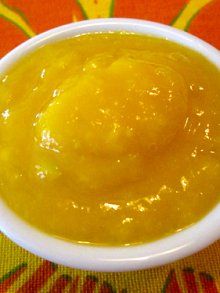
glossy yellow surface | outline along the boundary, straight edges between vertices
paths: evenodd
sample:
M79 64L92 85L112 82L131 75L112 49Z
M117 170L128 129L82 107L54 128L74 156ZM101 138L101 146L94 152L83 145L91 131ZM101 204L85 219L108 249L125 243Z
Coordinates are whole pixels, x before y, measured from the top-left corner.
M105 33L84 35L42 47L21 60L0 76L0 188L1 196L16 213L31 224L48 233L77 242L110 245L125 245L148 242L181 230L197 221L212 209L219 200L220 183L219 179L220 171L219 151L220 147L220 75L218 70L204 58L195 52L165 40L123 33Z

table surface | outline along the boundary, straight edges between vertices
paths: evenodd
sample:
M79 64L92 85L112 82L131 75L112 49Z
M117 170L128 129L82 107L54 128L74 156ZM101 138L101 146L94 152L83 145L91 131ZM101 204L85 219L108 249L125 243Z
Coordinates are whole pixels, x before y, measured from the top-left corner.
M29 253L16 245L0 233L0 292L18 292L23 293L46 292L80 292L87 293L98 292L102 293L119 292L130 292L134 293L143 292L167 292L178 293L182 292L195 293L199 292L212 293L220 292L220 240L206 249L192 256L172 264L153 269L124 273L98 273L71 269L57 265L41 259ZM196 35L220 49L220 40L219 36L220 26L220 0L109 0L10 0L0 1L0 57L22 42L33 36L51 28L67 23L74 22L84 19L103 17L126 17L139 18L168 24Z

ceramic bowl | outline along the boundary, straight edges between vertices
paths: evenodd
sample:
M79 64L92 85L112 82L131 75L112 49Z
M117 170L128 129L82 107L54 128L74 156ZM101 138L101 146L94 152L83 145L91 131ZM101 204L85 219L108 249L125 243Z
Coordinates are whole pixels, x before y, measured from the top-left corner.
M36 229L22 220L11 210L7 206L2 199L0 202L0 230L16 243L22 247L35 254L50 261L70 267L98 271L124 271L135 270L153 267L165 264L195 253L220 238L220 203L206 216L200 221L188 228L171 236L147 244L125 247L106 247L81 245L62 240L46 234ZM25 42L13 50L0 60L0 72L4 72L9 67L20 58L28 53L45 44L77 35L92 32L117 31L125 31L154 36L173 41L190 48L202 54L220 69L220 56L218 50L201 40L187 33L168 26L152 22L132 19L114 19L102 19L85 21L69 24L50 30L35 37Z

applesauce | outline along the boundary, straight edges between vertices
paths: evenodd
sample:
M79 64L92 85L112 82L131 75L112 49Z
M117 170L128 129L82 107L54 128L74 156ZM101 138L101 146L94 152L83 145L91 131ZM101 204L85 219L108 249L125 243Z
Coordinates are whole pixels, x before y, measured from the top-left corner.
M187 48L163 39L128 33L92 33L74 37L44 46L24 57L15 64L6 72L0 72L0 188L1 196L11 209L23 219L32 225L45 232L74 242L99 245L129 245L149 242L182 230L205 216L219 201L220 183L219 179L220 171L220 74L218 69L201 55Z

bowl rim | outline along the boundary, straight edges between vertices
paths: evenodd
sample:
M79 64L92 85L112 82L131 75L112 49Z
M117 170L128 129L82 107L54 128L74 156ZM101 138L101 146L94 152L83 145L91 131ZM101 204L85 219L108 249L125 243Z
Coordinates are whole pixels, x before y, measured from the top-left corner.
M13 241L22 247L38 256L59 264L74 268L105 272L127 271L136 270L153 267L166 264L192 254L204 248L220 238L220 203L215 206L207 215L198 222L180 232L174 234L156 241L145 244L123 247L86 246L88 245L77 244L53 237L31 226L16 215L1 198L0 200L0 230ZM48 31L34 37L15 48L0 60L0 72L4 72L15 62L27 53L44 44L63 39L76 35L92 32L117 31L126 31L165 38L195 50L203 55L220 69L220 55L218 50L200 39L187 33L166 25L143 20L122 18L110 18L108 19L98 19L82 21L61 26Z

